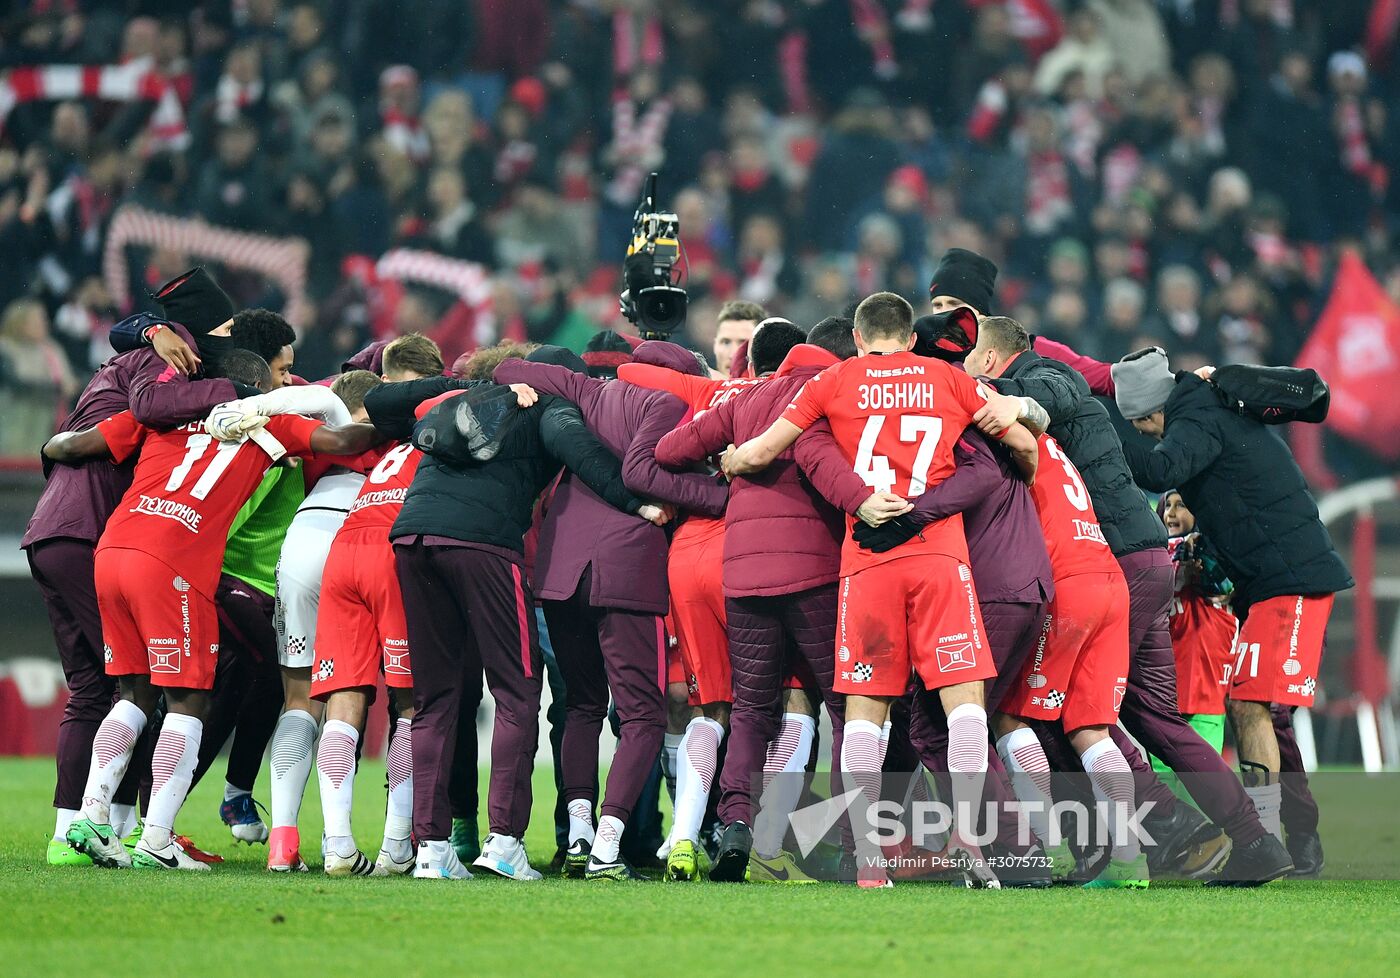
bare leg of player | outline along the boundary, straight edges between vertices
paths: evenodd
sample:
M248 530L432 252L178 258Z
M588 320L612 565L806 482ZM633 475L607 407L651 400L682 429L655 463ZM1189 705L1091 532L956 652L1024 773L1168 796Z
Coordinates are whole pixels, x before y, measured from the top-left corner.
M1227 709L1237 740L1240 768L1245 790L1254 804L1261 822L1269 833L1282 840L1281 809L1280 754L1269 703L1229 699Z

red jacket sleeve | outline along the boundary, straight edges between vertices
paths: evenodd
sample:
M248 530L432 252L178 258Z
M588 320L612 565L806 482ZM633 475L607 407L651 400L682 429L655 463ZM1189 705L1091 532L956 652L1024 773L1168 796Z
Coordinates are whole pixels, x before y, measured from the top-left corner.
M729 400L710 410L704 412L690 422L665 434L656 445L655 460L665 468L682 471L721 451L734 441L733 426L733 411L737 400Z
M828 422L824 418L816 421L798 438L794 446L794 454L803 473L818 493L843 512L854 515L861 504L872 495L872 490L855 472L835 441Z
M652 392L642 414L643 420L635 433L623 459L622 472L624 483L630 491L642 498L661 500L707 516L718 517L723 514L728 496L728 488L718 483L715 478L697 473L676 473L667 471L660 466L655 455L656 447L663 436L673 430L687 411L686 404L673 396L659 392Z
M1037 354L1069 364L1085 377L1092 393L1098 396L1113 398L1115 393L1115 386L1111 376L1111 365L1077 353L1066 345L1037 335L1033 342L1033 349Z
M698 377L653 364L631 362L622 364L618 367L618 379L645 388L665 391L677 396L696 409L708 405L710 398L722 384L709 378Z

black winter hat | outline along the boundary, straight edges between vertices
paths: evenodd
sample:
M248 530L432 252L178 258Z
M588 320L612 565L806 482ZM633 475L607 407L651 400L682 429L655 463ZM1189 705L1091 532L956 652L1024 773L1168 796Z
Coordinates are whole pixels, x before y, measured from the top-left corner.
M234 315L235 305L202 266L182 274L159 288L153 295L168 319L185 326L197 337L204 336L220 326Z
M525 359L529 362L547 363L565 367L577 373L587 373L587 364L579 355L565 348L551 345L542 345L527 355Z
M998 268L992 261L971 251L960 248L952 248L947 251L932 276L929 291L930 300L939 295L952 296L964 302L983 315L990 314Z
M916 338L913 352L921 356L937 358L948 362L961 363L976 345L978 334L978 321L976 313L968 307L959 307L945 312L923 316L914 322L914 330ZM945 291L937 294L950 294Z

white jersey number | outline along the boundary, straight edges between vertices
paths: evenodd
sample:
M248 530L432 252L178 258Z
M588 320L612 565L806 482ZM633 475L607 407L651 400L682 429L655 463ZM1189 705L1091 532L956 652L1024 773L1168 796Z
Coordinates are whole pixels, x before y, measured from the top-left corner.
M190 490L193 499L204 500L232 462L243 442L218 442L215 456L205 471ZM173 470L165 487L166 492L178 491L196 462L204 456L214 439L209 434L193 434L188 437L186 454L179 465Z
M918 442L907 495L911 497L920 495L925 491L928 472L934 458L941 434L943 423L942 418L918 415L903 415L900 419L900 441L907 443ZM867 420L860 439L853 469L874 492L893 492L897 475L887 456L874 454L875 446L886 419L886 415L871 415Z
M1063 487L1068 499L1075 509L1082 512L1087 512L1090 507L1090 497L1079 473L1054 439L1047 436L1046 443L1047 450L1051 457L1060 462L1070 482Z
M414 445L406 442L387 452L369 475L368 480L371 484L379 485L386 482L398 473L414 450Z

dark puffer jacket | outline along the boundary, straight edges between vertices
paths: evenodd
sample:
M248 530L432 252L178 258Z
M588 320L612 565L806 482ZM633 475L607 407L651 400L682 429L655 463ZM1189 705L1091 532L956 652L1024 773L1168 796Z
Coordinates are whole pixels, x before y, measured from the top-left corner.
M1211 385L1190 373L1181 373L1164 409L1165 435L1154 448L1141 443L1128 443L1123 448L1135 480L1154 492L1176 487L1204 535L1218 553L1236 587L1234 600L1237 610L1271 597L1330 593L1349 588L1354 583L1318 515L1317 508L1291 452L1275 430L1226 408Z
M613 506L633 513L642 502L627 491L621 480L621 462L609 453L584 426L576 406L555 398L543 398L533 407L521 413L521 422L513 427L498 455L486 464L424 454L390 538L418 535L437 536L523 552L523 538L531 525L535 499L565 464ZM426 402L482 384L442 376L377 386L366 394L365 407L375 427L398 440L407 440Z
M1043 358L1032 350L1016 355L1000 378L990 381L1001 394L1030 397L1042 405L1050 416L1049 433L1059 442L1083 477L1106 538L1116 558L1139 551L1166 547L1166 534L1141 489L1135 484L1124 458L1122 444L1103 405L1094 399L1083 376L1065 363Z
M723 585L728 598L792 594L837 580L846 521L837 507L853 513L872 493L841 454L825 421L820 421L762 472L734 479L725 518ZM759 434L781 415L800 387L826 367L840 362L831 352L803 343L793 348L773 377L706 412L662 438L656 448L656 460L665 467L680 469Z

